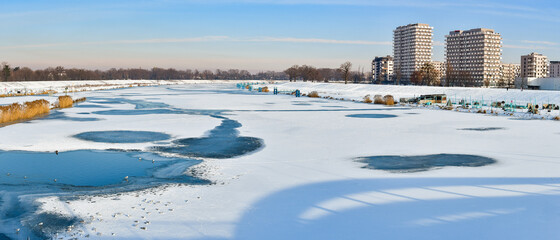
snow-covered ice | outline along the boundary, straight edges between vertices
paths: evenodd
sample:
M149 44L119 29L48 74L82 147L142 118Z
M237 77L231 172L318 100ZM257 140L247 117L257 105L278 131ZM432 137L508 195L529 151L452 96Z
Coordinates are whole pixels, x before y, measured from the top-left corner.
M518 121L509 117L404 107L388 107L356 102L306 98L262 93L249 93L230 84L189 84L74 93L88 98L86 106L59 110L64 116L37 120L1 127L1 151L37 151L64 154L68 151L113 149L146 152L156 151L159 147L174 146L174 141L181 139L212 139L227 120L234 123L227 136L237 138L245 137L262 140L264 146L229 158L209 158L203 155L183 154L203 162L194 166L163 167L152 174L154 179L183 174L209 180L212 184L187 184L170 181L143 188L130 183L85 190L60 187L58 183L50 183L48 189L0 184L0 232L11 238L24 239L29 233L24 224L38 225L37 220L50 216L62 224L78 218L73 227L64 229L57 235L62 238L181 239L484 239L557 239L560 235L560 156L557 148L560 137L560 128L557 121ZM387 171L367 168L357 159L375 156L424 156L438 154L474 155L496 160L493 164L481 166L438 166L422 171ZM73 136L82 133L99 131L144 131L168 134L172 139L121 143L83 140ZM14 206L26 212L18 218L9 215ZM181 157L181 153L160 152L164 157ZM11 177L0 168L0 179ZM73 118L91 118L96 120L80 121Z

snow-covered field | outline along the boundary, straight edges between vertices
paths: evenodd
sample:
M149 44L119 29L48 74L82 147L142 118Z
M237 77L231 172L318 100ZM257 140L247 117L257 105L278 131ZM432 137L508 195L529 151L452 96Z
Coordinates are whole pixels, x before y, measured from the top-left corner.
M365 96L369 96L371 100L376 95L392 95L397 102L402 98L413 98L421 95L440 94L447 94L447 99L455 103L455 108L461 100L466 104L472 104L476 103L485 105L476 109L453 109L462 112L478 112L478 110L486 110L487 114L495 114L505 116L513 116L517 118L528 119L541 119L558 120L560 117L560 111L554 110L540 109L537 114L527 114L527 109L509 109L505 111L500 108L492 107L492 103L501 102L507 104L522 106L529 104L540 106L553 104L556 106L560 106L560 91L531 90L511 89L485 88L443 87L419 86L407 86L362 84L323 83L301 82L280 82L266 85L271 89L276 88L282 92L288 92L298 90L303 94L307 94L313 91L317 91L320 97L327 98L343 99L349 101L363 101ZM420 107L432 109L441 109L436 106L422 106L414 105L414 107Z
M410 86L390 85L364 84L321 83L304 82L285 82L272 85L282 91L299 89L303 93L314 91L318 91L321 96L331 96L337 98L353 99L361 101L365 95L393 95L396 100L403 98L408 98L428 94L445 94L451 99L462 99L487 102L494 101L504 101L508 102L513 101L523 104L528 103L534 103L538 104L549 103L560 105L560 91L510 89L494 88L477 88L455 87Z
M120 239L558 239L560 235L560 154L556 148L560 139L560 128L557 121L526 121L508 117L404 107L391 107L353 102L254 93L238 90L231 84L192 84L135 88L74 93L89 98L82 106L60 110L56 117L0 127L0 165L5 166L2 154L29 151L49 152L52 160L78 150L97 150L112 149L159 153L165 157L177 157L177 153L163 151L180 139L190 141L172 150L186 150L186 155L214 150L231 153L236 156L213 158L200 154L190 158L203 161L185 170L186 165L181 162L156 169L143 178L134 178L107 186L92 188L63 185L64 176L57 176L57 181L39 184L2 184L19 176L6 174L9 169L0 169L0 238L25 239L50 226L48 220L77 219L69 229L63 223L58 238ZM409 157L436 154L463 154L491 158L495 163L478 167L458 166L421 167L414 171L390 171L367 168L358 158L380 156ZM85 141L72 136L85 132L122 130L167 133L172 137L168 140L119 143ZM338 90L326 90L335 87L300 83L287 83L276 86L290 89L312 90L360 99L367 94L391 94L397 97L409 95L403 87L402 93L368 89L355 93L349 91L362 85L341 86ZM177 180L183 174L211 181L212 184L194 184ZM256 139L265 143L262 147L235 155L236 151L255 143ZM556 92L544 92L552 99L559 100ZM154 164L171 160L152 157ZM242 144L224 148L237 140ZM75 172L84 166L76 165Z
M250 80L170 80L86 80L82 81L39 81L17 82L0 82L0 95L7 94L13 95L20 94L28 95L35 94L41 94L47 91L54 91L59 93L101 90L122 88L140 86L176 85L191 84L216 84L225 83L248 82L262 82L264 81Z

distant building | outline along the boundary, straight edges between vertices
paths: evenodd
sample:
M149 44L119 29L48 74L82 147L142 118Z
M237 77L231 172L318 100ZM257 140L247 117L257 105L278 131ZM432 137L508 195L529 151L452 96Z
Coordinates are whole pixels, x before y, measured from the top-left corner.
M549 70L549 77L556 78L560 78L560 61L550 61Z
M392 82L393 80L393 70L394 64L393 59L390 55L385 57L375 57L375 58L372 62L372 73L373 79L375 83L385 83Z
M501 71L501 78L498 82L498 86L501 87L513 87L516 78L520 77L520 64L501 64L500 73Z
M437 61L432 61L431 63L438 72L438 79L440 82L444 80L445 79L446 69L446 64L445 62Z
M449 85L454 86L474 86L478 87L486 85L489 86L496 86L500 78L501 56L502 39L500 34L491 29L480 28L463 31L459 30L450 32L446 37L446 60L450 68L448 72L454 76L446 76L449 81Z
M556 91L560 90L560 78L524 78L520 77L515 79L515 87L518 88L530 89L539 90L556 90Z
M433 33L433 27L431 27L427 24L417 23L397 27L394 31L393 47L394 53L394 67L395 81L408 82L413 72L421 68L426 63L431 62L432 56L432 47L433 43L432 39Z
M547 57L541 54L536 53L532 53L528 55L521 56L521 78L545 78L549 76L548 67L548 61Z

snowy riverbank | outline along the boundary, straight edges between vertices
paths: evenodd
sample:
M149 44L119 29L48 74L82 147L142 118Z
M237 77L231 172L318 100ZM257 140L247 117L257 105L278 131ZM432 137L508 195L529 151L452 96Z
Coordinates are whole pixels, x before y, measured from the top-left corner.
M560 105L560 91L550 91L528 90L512 89L478 88L440 87L418 86L407 86L360 84L324 83L297 82L286 82L268 85L270 89L276 88L280 91L292 91L299 89L303 94L307 94L313 91L317 91L320 97L329 97L351 101L363 101L365 96L369 95L371 99L375 95L392 95L397 102L401 98L412 98L427 94L446 94L449 100L455 103L462 101L466 103L471 104L470 109L461 108L457 103L454 110L462 112L470 112L477 113L482 112L489 114L507 116L511 116L523 119L542 119L557 120L560 115L560 110L552 110L542 109L536 114L528 114L526 109L516 109L502 110L501 107L491 107L492 103L497 102L505 102L506 104L521 105L531 104L536 105L551 104ZM441 109L436 106L427 106L410 104L409 107L418 107L432 109ZM484 103L484 106L472 110L472 103Z
M560 105L560 91L530 90L510 89L486 88L441 87L419 86L378 85L374 84L353 84L329 83L292 82L286 82L282 83L271 85L283 91L299 89L303 93L307 93L313 91L318 91L321 96L330 96L336 98L342 98L359 101L362 101L364 96L369 95L373 96L377 94L384 95L393 95L397 101L401 98L408 98L426 94L445 94L452 99L461 99L490 102L491 101L503 101L508 102L512 101L523 104L530 103L542 104L543 103L552 103Z
M172 85L191 84L228 84L240 82L263 82L265 81L247 80L242 81L238 80L86 80L84 81L39 81L17 82L0 82L0 95L5 94L37 94L50 91L54 91L59 93L101 90L120 88L142 86Z

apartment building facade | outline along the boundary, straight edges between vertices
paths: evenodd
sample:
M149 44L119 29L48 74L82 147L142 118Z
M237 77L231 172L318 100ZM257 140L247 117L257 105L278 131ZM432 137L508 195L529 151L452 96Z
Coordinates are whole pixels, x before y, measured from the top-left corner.
M394 67L394 63L393 58L394 57L388 56L384 57L375 57L373 61L372 62L372 73L373 79L375 83L386 83L393 82Z
M446 62L450 68L448 72L454 76L446 76L451 86L496 86L501 77L502 43L501 35L492 29L480 28L463 31L461 30L451 31L446 37Z
M515 79L519 77L520 77L520 68L521 70L520 64L501 64L500 73L501 71L501 78L497 85L500 87L513 87L515 83Z
M549 73L548 67L549 65L547 57L541 54L536 53L532 53L527 55L521 56L521 77L526 78L544 78L548 77Z
M549 77L556 78L560 78L560 61L550 61L549 70Z
M421 68L425 63L429 63L432 59L433 37L433 28L427 24L417 23L397 27L394 31L393 45L394 57L394 81L406 82L410 81L410 77L413 72Z

